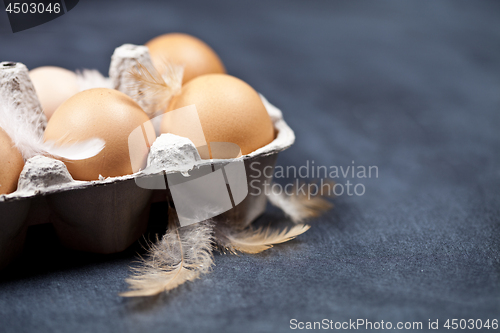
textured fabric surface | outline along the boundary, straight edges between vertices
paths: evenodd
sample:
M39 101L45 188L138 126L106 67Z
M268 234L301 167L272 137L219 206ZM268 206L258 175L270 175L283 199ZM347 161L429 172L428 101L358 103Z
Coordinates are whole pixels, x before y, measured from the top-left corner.
M335 208L326 215L311 222L312 228L298 239L257 255L216 255L213 272L164 296L142 301L119 298L118 293L126 289L125 281L139 245L118 255L100 256L71 252L61 247L51 226L31 227L23 256L6 271L0 272L0 332L289 332L291 318L303 321L365 319L372 321L413 322L439 319L440 328L446 319L500 318L500 2L491 1L362 2L310 1L81 1L71 12L40 27L15 34L9 33L5 14L0 12L0 60L22 61L30 68L53 64L71 69L94 68L106 74L113 49L124 43L141 44L164 32L180 31L194 34L214 47L230 73L245 80L281 109L297 137L296 145L279 156L278 165L300 167L308 162L328 166L378 166L378 179L338 178L337 182L363 183L365 195L342 195L334 200ZM271 208L257 223L286 222L281 213ZM162 204L155 205L150 231L161 230ZM283 185L291 180L279 179Z

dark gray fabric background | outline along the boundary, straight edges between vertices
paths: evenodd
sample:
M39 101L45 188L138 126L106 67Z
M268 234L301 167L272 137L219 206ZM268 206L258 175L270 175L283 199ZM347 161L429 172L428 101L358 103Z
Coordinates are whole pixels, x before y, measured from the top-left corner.
M5 13L0 13L0 59L24 62L30 69L43 65L57 65L70 69L95 68L106 74L113 49L124 43L141 44L161 33L179 31L195 34L217 50L229 73L244 79L283 110L287 122L296 131L297 143L279 157L278 164L300 166L313 159L316 165L374 165L379 167L379 178L360 180L367 188L364 196L340 196L334 200L335 208L326 215L311 222L312 229L297 239L258 255L216 255L213 272L162 297L144 301L119 298L118 292L126 290L125 279L139 246L117 255L100 256L71 252L60 247L50 225L31 228L25 253L8 271L0 272L0 332L288 332L290 318L302 321L363 319L395 322L440 320L440 327L447 318L500 319L500 3L496 1L341 1L96 1L82 0L71 12L40 27L15 34L9 33ZM286 222L279 211L271 209L257 223ZM150 232L161 230L162 205L155 205Z

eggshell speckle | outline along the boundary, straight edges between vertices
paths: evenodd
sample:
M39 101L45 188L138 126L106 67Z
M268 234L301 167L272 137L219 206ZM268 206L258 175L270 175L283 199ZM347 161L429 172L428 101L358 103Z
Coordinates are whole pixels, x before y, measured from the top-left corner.
M155 67L160 70L164 59L176 64L185 65L184 71L183 84L198 76L213 73L226 73L225 69L220 59L213 49L209 47L206 43L195 37L186 34L178 33L172 33L159 36L151 40L144 45L148 47L152 61Z
M77 180L98 180L100 174L104 177L113 177L131 174L138 171L137 167L133 170L129 150L129 144L142 147L144 161L146 159L148 148L155 139L155 131L149 120L149 118L139 105L128 96L116 90L103 88L97 88L80 92L69 99L58 108L48 123L45 133L45 140L53 140L60 144L67 144L92 138L99 138L105 140L105 147L99 154L86 160L64 161L71 175ZM145 136L136 137L140 142L129 143L129 136L133 130L141 126L143 125Z
M0 128L0 194L6 194L14 192L17 188L19 177L24 165L24 160L18 149L14 147L14 145L11 139L4 130Z
M50 119L55 110L65 101L79 91L76 74L73 72L63 68L51 66L44 66L31 70L29 74L47 119Z
M274 130L272 122L260 97L254 89L243 81L230 75L220 74L211 74L198 77L184 85L180 94L174 98L169 107L169 111L195 104L207 143L216 142L228 142L236 144L240 147L242 154L248 154L270 143L274 138ZM185 124L186 120L180 119L170 123L166 117L162 123L161 129L162 133L170 133L190 138L193 134L188 130L194 124ZM208 158L203 152L199 150L202 158ZM193 142L197 138L192 138Z

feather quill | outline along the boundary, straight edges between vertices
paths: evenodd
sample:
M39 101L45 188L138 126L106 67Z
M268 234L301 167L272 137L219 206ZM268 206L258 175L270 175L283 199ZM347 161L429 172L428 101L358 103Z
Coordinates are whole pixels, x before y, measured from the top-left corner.
M212 251L213 233L213 222L209 220L182 227L178 223L171 223L174 213L169 208L169 227L165 235L155 243L151 244L147 255L140 259L140 266L133 268L134 275L126 280L129 285L129 291L119 294L125 297L135 297L152 296L173 289L186 282L198 278L201 274L208 273L214 263Z
M272 191L267 192L268 198L271 203L282 210L294 223L301 223L314 217L319 216L333 207L332 203L327 200L326 197L331 197L330 189L325 193L322 188L318 195L314 196L309 193L309 187L306 186L303 193L294 186L291 196L283 191L279 193ZM325 188L328 184L328 183L324 184Z
M96 138L78 142L74 144L62 145L57 146L52 142L44 142L42 137L32 130L30 120L25 118L24 113L16 112L16 107L12 102L7 104L0 103L0 126L9 136L24 158L26 160L36 155L50 155L63 158L70 160L74 160L85 159L97 155L104 147L105 143L102 139Z
M172 97L178 94L181 89L184 70L184 66L171 63L165 60L163 62L163 66L158 70L152 66L146 66L138 62L136 66L132 67L129 73L135 83L130 87L139 92L134 98L140 101L144 100L150 104L154 105L153 110L162 110L167 107Z
M310 227L309 225L299 224L289 229L286 228L281 231L270 227L254 229L249 228L249 229L243 231L235 232L230 228L219 225L215 226L215 238L219 247L223 252L227 251L234 254L238 252L253 254L259 253L271 248L275 245L291 240L307 231Z

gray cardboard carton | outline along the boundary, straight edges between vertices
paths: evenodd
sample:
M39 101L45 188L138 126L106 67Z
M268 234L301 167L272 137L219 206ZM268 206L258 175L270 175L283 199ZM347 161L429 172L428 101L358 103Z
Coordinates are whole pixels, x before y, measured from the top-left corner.
M124 250L137 240L146 230L151 201L167 200L167 189L157 190L141 188L136 183L137 179L152 176L141 171L131 175L89 181L74 181L63 162L46 156L38 155L27 160L18 183L18 189L13 193L0 196L0 268L5 267L22 251L28 226L36 224L52 223L62 244L68 248L97 253L116 253ZM215 221L238 221L241 227L245 227L264 212L267 200L264 190L264 180L271 181L262 171L269 166L274 169L278 153L292 145L295 139L294 134L283 119L281 111L262 98L275 127L276 138L269 144L249 154L230 160L198 160L190 167L197 168L211 162L216 169L236 160L244 163L248 182L255 179L255 167L251 167L251 163L258 162L260 180L256 185L261 187L260 195L249 194L238 205L215 217ZM156 175L186 172L183 168L176 169L163 165L161 161L169 160L168 155L157 161L150 158L156 171ZM169 147L159 145L157 152L168 154ZM39 121L38 126L44 127L47 121Z

